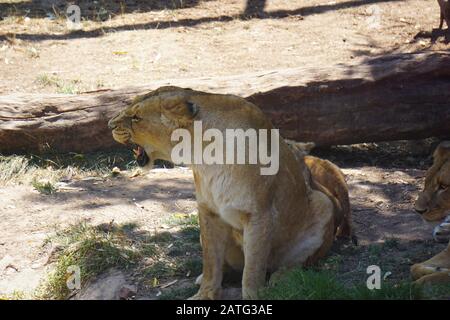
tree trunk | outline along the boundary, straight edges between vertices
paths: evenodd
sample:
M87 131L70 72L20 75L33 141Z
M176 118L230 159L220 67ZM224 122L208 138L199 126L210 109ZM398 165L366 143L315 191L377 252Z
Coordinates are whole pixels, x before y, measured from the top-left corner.
M144 93L164 85L175 85L209 92L235 94L243 97L259 106L269 117L284 137L302 141L312 141L320 145L346 144L404 139L419 139L434 136L450 136L450 52L433 52L431 53L405 54L380 57L356 65L310 68L299 68L256 73L231 77L187 79L155 82L147 86L89 92L77 95L39 94L20 94L0 96L0 153L29 152L43 152L49 149L60 152L85 152L110 148L117 145L112 138L106 123L115 113L127 106L135 95Z

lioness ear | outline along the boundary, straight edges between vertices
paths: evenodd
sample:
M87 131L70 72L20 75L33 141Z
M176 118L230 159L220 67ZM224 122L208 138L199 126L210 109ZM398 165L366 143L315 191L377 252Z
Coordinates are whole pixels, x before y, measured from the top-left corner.
M198 105L192 102L187 101L183 99L166 98L161 100L161 111L165 116L171 120L176 122L180 121L184 122L193 120L198 113L199 109Z

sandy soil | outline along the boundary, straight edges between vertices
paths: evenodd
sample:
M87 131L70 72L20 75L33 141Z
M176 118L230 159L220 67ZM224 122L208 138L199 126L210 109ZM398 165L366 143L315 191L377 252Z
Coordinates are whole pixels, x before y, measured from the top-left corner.
M59 230L81 221L94 225L112 222L119 223L136 222L143 231L153 232L164 225L171 213L191 213L195 208L195 202L191 174L188 170L180 169L156 169L144 177L128 178L125 174L113 179L105 179L94 177L71 181L55 194L50 196L41 194L30 186L13 186L0 188L0 227L3 231L0 236L0 256L7 264L0 268L0 293L6 294L15 291L31 292L45 274L48 260L51 254L51 248L43 246L44 240Z
M55 10L45 1L0 0L0 94L19 92L52 92L71 93L144 84L158 79L210 77L292 67L358 63L375 55L399 52L449 49L448 41L441 37L432 43L429 33L439 25L439 10L435 0L382 0L362 1L340 0L269 0L264 11L250 17L242 15L245 5L245 0L222 0L184 1L182 5L166 8L158 1L124 1L126 7L121 9L117 4L109 6L104 2L80 1L82 13L82 30L72 32L67 29L65 18L56 16L66 7L65 1L58 1ZM18 291L31 292L51 266L47 264L52 249L42 245L46 238L67 225L83 220L93 224L137 221L141 228L150 231L163 227L166 217L176 212L192 212L196 208L190 171L178 169L153 171L145 177L71 180L54 195L41 195L30 186L20 185L0 187L0 294ZM444 245L434 244L431 240L432 226L423 222L412 209L413 201L423 181L424 170L429 163L429 149L423 158L403 158L400 162L387 156L387 165L373 161L379 154L363 158L357 153L343 158L333 153L324 154L343 167L349 182L355 229L362 248L394 237L401 240L401 245L388 254L400 268L393 271L397 277L408 279L408 268L414 262L421 261L442 249ZM343 269L350 269L361 260L357 253L348 253ZM409 252L408 258L402 258L405 251Z
M379 54L425 50L447 49L448 45L439 40L432 44L427 34L439 25L439 10L435 0L413 0L403 1L375 0L371 1L275 0L268 1L265 12L249 18L242 16L245 0L184 1L180 9L161 9L163 1L151 1L155 5L140 6L141 12L135 11L143 1L124 1L128 6L122 15L120 8L104 6L111 20L101 21L94 14L102 8L87 5L85 1L80 1L83 30L70 32L63 17L53 19L53 10L36 2L22 2L13 6L14 0L0 0L0 7L0 70L0 94L16 92L59 92L68 93L145 84L158 79L167 79L240 74L249 72L303 66L329 65L339 63L354 63ZM64 10L65 6L63 1L59 9ZM419 33L425 36L415 39Z
M1 206L0 213L0 257L8 257L9 266L0 271L0 293L6 294L14 291L31 292L51 267L47 262L51 253L51 248L43 246L44 240L58 230L82 220L94 225L111 222L124 223L137 222L142 230L153 232L166 227L165 221L176 213L190 213L195 211L195 198L192 179L190 170L179 168L174 169L156 169L145 176L130 178L123 176L108 179L92 178L71 181L54 195L43 195L27 186L11 186L0 189ZM433 243L430 247L432 226L424 222L412 209L412 204L423 181L424 170L366 166L354 169L344 169L349 185L353 214L354 227L361 247L366 247L375 243L382 243L388 239L396 238L413 253L412 259L399 274L395 275L400 278L409 279L407 271L411 263L420 260L444 247ZM194 277L186 280L192 284ZM396 253L392 253L395 260Z

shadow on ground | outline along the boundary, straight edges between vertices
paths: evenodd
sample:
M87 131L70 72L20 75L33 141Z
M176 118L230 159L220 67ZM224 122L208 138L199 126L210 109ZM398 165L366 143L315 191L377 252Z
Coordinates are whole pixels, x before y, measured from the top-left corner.
M216 22L226 22L238 19L242 20L253 19L279 19L294 16L299 16L304 17L315 14L319 14L334 10L341 10L361 6L365 6L378 3L405 1L403 0L355 0L344 2L327 4L315 6L307 6L292 10L264 11L264 4L255 4L255 1L249 0L249 4L242 14L234 15L222 15L210 17L194 18L188 18L172 20L159 20L150 22L129 24L123 25L116 27L102 27L87 31L75 31L65 34L36 34L20 33L14 34L14 38L18 39L31 41L60 40L97 37L109 32L152 29L161 29L183 27L193 27L202 24ZM10 4L0 3L0 12L11 12L4 16L13 15L24 15L33 5L27 2L20 2L21 5L15 7ZM137 5L140 11L148 11L164 9L165 1L140 1ZM99 8L92 8L95 20L108 20L117 10L117 8L110 12L102 6L105 18L98 18L98 12ZM176 5L171 9L178 9L184 7L195 6L199 1L180 1L172 1ZM38 16L45 17L49 12L40 8L35 11ZM146 5L139 7L140 2L149 4L156 3L154 7ZM5 40L8 38L4 35L0 35L0 40ZM184 3L182 6L176 4ZM62 9L66 6L62 4ZM91 3L89 0L85 3ZM117 7L116 3L113 7Z

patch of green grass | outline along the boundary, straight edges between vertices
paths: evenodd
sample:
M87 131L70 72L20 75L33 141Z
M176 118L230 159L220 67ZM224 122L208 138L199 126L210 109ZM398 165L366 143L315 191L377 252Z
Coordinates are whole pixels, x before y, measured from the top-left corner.
M449 300L450 298L450 284L436 284L432 285L428 285L424 286L424 293L426 298L431 299L440 299Z
M163 232L157 233L146 240L146 246L151 254L151 258L143 269L141 273L144 279L150 280L151 286L171 280L175 277L193 277L199 275L202 270L201 248L199 238L199 233L198 226L193 226L188 223L182 226L176 233Z
M43 194L49 195L55 193L57 189L50 181L46 180L40 180L34 179L32 182L32 186L39 192Z
M265 299L287 300L294 299L304 299L308 300L323 299L338 299L345 295L345 288L337 282L332 272L328 271L321 271L305 270L298 268L285 273L279 276L277 279L270 283L268 288L264 289L260 294L260 298Z
M179 232L182 237L192 242L199 243L200 241L200 230L199 226L188 226L186 227L185 227Z
M165 260L166 261L157 261L150 266L144 269L143 272L146 278L151 278L151 279L155 278L158 279L162 277L170 277L175 275L176 273L176 269L174 265L169 261Z
M370 290L366 288L365 283L349 287L345 286L336 279L335 273L327 270L316 270L297 268L280 275L272 281L268 288L262 290L260 294L260 298L267 299L286 300L284 299L321 300L346 299L346 300L369 299L391 299L402 300L419 299L423 297L422 290L419 286L414 285L410 283L400 283L394 284L385 282L381 284L381 289Z
M56 84L56 89L57 93L68 94L77 94L81 92L87 90L83 88L81 84L81 80L77 79L73 79L73 80L64 81L60 81L60 82Z
M65 299L74 292L67 288L68 268L72 266L79 266L81 273L81 282L82 286L97 276L111 268L126 269L133 268L133 272L140 275L141 279L152 286L171 280L175 277L193 277L201 273L202 265L197 227L189 226L183 227L175 233L163 232L150 235L144 231L137 229L138 225L134 223L118 224L112 222L93 226L84 223L80 223L58 232L53 237L46 239L45 244L51 243L58 248L54 270L36 292L35 297L43 299ZM170 255L171 251L177 251L177 255Z
M198 215L196 214L189 214L177 213L173 215L168 219L168 224L174 226L193 227L197 227L199 226Z
M173 237L171 233L169 232L159 232L155 234L148 240L151 242L158 243L162 244L167 243L173 240Z
M349 292L350 294L348 299L359 300L414 300L423 299L424 297L423 291L421 287L412 283L407 281L395 283L382 283L381 288L379 289L369 290L365 285L361 285L351 288Z
M21 291L14 291L10 294L2 295L0 295L0 300L24 300L27 298L25 293Z
M186 257L181 261L180 262L177 267L177 273L185 275L189 272L191 276L197 276L201 274L202 272L202 261L201 257L197 256L193 256L195 257Z
M152 243L145 243L140 247L140 251L143 256L150 257L155 255L158 253L158 249L156 244Z
M58 78L54 76L50 76L46 74L42 74L37 77L35 81L36 83L44 87L51 86L55 84L58 80Z
M67 272L70 266L79 266L81 273L81 281L82 285L86 283L91 279L105 271L113 267L126 269L138 262L140 254L133 241L125 236L120 230L120 228L113 229L109 232L106 232L97 227L90 226L85 223L79 223L67 229L57 233L55 237L47 240L61 247L57 259L55 268L48 278L37 290L36 297L44 299L66 299L71 293L67 286L66 281L68 276Z
M155 262L146 267L143 271L147 278L166 278L176 276L186 276L188 273L193 276L200 274L202 267L202 262L200 256L201 249L199 241L198 234L193 235L191 229L194 227L187 227L178 232L176 238L168 232L158 233L148 239L147 247L150 251Z
M374 259L379 259L379 258L381 254L383 249L381 245L379 244L370 244L368 247L369 258Z
M39 76L35 79L37 84L43 87L54 87L57 93L68 94L76 94L82 91L81 85L81 81L79 79L69 80L63 80L57 76L44 74Z
M179 259L163 259L160 261L158 261L143 270L143 274L144 274L146 278L151 279L155 278L159 280L173 277L177 277L181 276L184 277L188 276L193 277L200 275L202 271L202 262L201 258L197 256L191 257L186 257L186 256Z
M198 290L198 286L194 285L191 285L191 286L179 288L168 290L162 293L162 295L158 298L161 300L184 300L194 295Z
M395 238L387 238L384 242L384 246L391 249L393 248L397 248L399 244L399 239Z
M322 267L327 270L332 270L337 271L343 259L343 257L344 256L335 254L328 257L326 260L322 262Z

